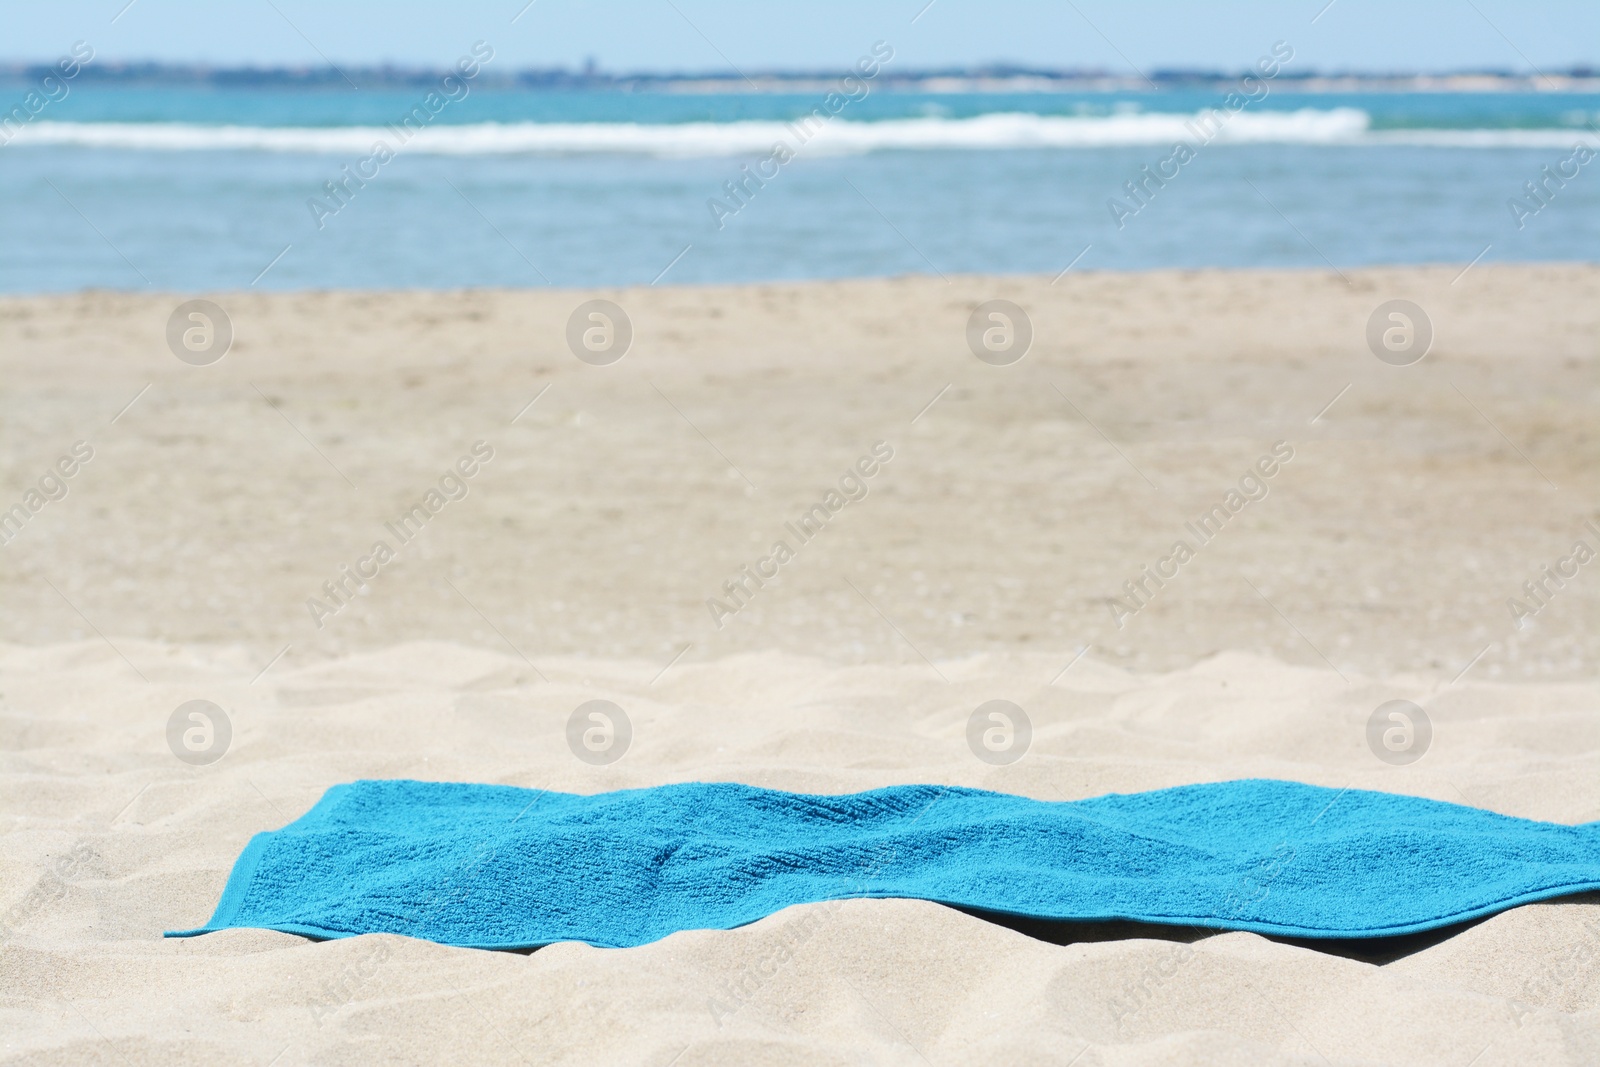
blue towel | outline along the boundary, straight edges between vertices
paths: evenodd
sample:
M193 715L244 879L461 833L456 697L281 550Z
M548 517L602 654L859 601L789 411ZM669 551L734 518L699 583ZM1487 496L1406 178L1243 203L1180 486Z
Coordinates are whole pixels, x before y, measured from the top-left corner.
M963 788L916 784L841 796L795 794L728 783L689 783L584 796L493 785L368 780L332 787L309 813L281 830L255 835L239 858L210 923L172 937L250 926L329 939L384 931L456 946L523 949L568 940L609 947L639 946L682 930L735 928L799 903L863 897L925 899L965 908L1047 919L1121 919L1318 938L1364 938L1411 933L1463 922L1532 901L1600 888L1600 822L1572 826L1532 821L1415 797L1250 779L1056 803Z

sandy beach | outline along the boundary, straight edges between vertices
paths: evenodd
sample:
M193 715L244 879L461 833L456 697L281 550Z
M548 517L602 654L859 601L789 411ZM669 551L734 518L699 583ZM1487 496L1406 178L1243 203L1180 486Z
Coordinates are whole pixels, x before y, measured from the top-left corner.
M527 954L479 952L378 935L325 943L256 930L163 941L161 931L204 923L249 836L295 820L331 785L369 776L488 782L583 792L706 779L827 793L935 781L1059 800L1253 776L1407 793L1565 824L1600 820L1600 564L1575 560L1575 543L1600 546L1599 268L1487 263L1417 268L887 279L737 287L210 295L232 321L232 349L208 366L175 359L165 333L181 294L0 297L0 515L19 505L26 516L0 529L0 838L0 1053L12 1063L995 1063L1574 1064L1600 1061L1600 900L1589 896L1518 908L1441 938L1362 949L1148 927L1001 924L926 902L865 900L793 908L735 932L689 931L635 950L560 944ZM1426 358L1405 367L1379 361L1365 340L1373 309L1395 298L1424 307L1435 336ZM569 316L591 298L616 302L633 326L627 355L605 367L576 359L566 341ZM596 698L626 709L633 737L621 759L599 766L575 758L564 731L574 707ZM995 367L968 350L968 316L996 298L1024 308L1034 336L1025 358ZM968 716L992 698L1026 709L1033 742L1019 761L992 766L968 749ZM185 763L168 744L169 718L191 699L225 708L232 736L214 763ZM1385 761L1369 744L1369 717L1389 699L1425 708L1432 739L1414 762ZM1193 555L1153 583L1181 539Z

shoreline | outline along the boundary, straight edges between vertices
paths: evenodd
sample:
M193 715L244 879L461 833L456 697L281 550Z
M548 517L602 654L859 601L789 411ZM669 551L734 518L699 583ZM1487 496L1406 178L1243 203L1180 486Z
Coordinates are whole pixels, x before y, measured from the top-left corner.
M0 291L0 304L98 297L128 297L175 300L203 297L279 298L336 297L536 296L542 294L602 294L765 290L910 283L951 284L975 291L986 286L1022 285L1054 287L1053 279L1065 278L1139 281L1146 278L1179 280L1210 276L1232 279L1288 277L1336 279L1339 273L1324 265L1300 264L1268 267L1222 265L1133 268L1074 266L1068 273L1053 275L1048 272L945 272L941 275L918 272L820 277L776 278L737 282L668 282L654 285L644 282L609 285L498 285L435 287L317 287L298 289L242 288L121 288L90 286L70 290ZM1372 284L1393 285L1395 278L1414 273L1429 279L1437 272L1451 271L1453 276L1469 265L1489 270L1600 272L1600 259L1497 260L1496 258L1362 264L1341 268L1344 276L1379 276L1366 279Z

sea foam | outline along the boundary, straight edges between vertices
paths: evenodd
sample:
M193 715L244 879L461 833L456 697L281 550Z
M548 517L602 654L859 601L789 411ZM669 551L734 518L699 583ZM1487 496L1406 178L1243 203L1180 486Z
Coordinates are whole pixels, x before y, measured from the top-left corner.
M883 150L987 150L1195 144L1205 114L1148 112L1094 117L996 113L967 118L932 117L865 122L848 120L696 122L671 124L607 123L489 123L438 125L415 131L386 126L282 127L174 123L39 122L19 130L11 144L91 147L159 151L259 151L306 154L367 153L377 141L416 152L439 155L541 155L616 154L679 158L767 154L777 142L816 153L855 154ZM1559 129L1435 129L1371 130L1367 112L1354 108L1240 112L1231 116L1209 144L1404 145L1463 148L1569 147L1584 131Z
M888 150L981 150L1159 145L1196 140L1193 114L1155 112L1093 117L997 113L968 118L931 117L864 122L847 120L696 122L672 124L604 123L488 123L437 125L414 131L382 126L284 127L174 123L40 122L18 130L12 145L55 145L162 151L260 151L311 154L367 153L380 139L394 148L437 155L560 154L621 154L684 158L767 154L778 141L810 152L844 154ZM1215 143L1333 144L1359 142L1368 136L1369 117L1358 108L1235 113L1215 138Z

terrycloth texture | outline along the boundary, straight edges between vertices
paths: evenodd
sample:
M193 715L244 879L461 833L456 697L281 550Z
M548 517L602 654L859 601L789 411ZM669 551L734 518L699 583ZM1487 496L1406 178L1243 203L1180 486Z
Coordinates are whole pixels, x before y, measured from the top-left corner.
M732 784L684 784L583 796L499 786L395 780L335 785L308 814L281 830L256 835L241 854L210 924L172 937L251 926L327 938L386 931L458 946L523 948L570 940L617 947L642 945L681 930L734 928L799 903L855 897L920 898L976 909L1053 919L1126 919L1314 937L1351 938L1403 934L1448 925L1540 899L1600 888L1600 823L1571 826L1534 822L1426 799L1267 780L1238 781L1050 803L970 789L917 784L837 797L796 794Z

